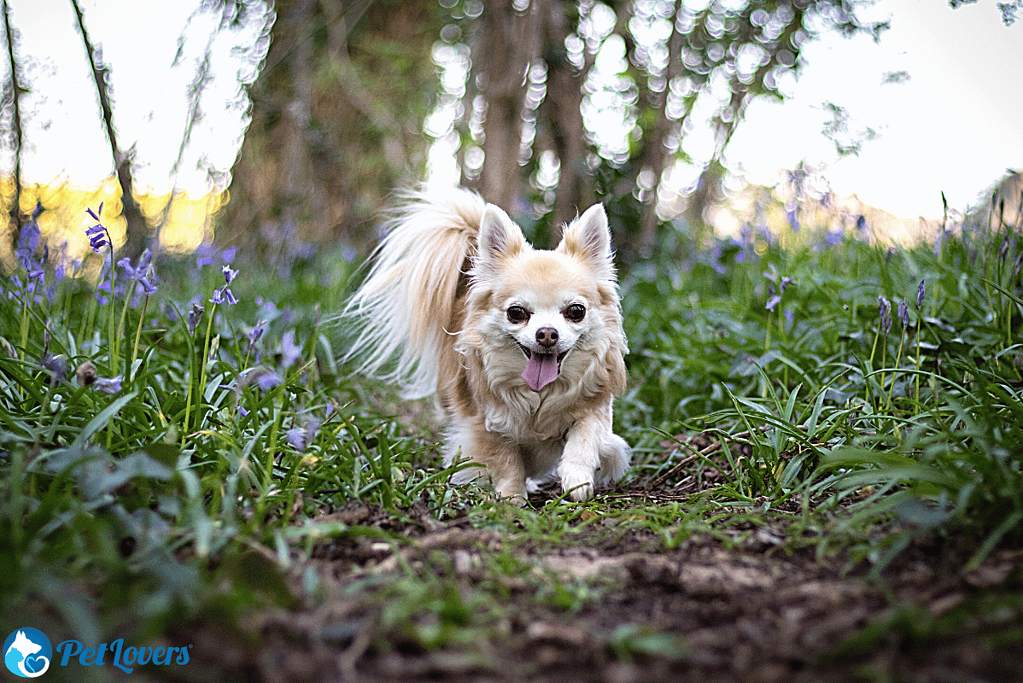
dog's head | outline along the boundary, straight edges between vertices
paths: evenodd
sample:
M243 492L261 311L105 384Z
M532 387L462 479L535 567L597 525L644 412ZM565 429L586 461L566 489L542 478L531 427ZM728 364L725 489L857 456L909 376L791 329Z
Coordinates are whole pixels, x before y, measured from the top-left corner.
M477 254L473 264L469 314L476 317L471 324L492 345L498 345L522 366L521 377L529 388L537 392L558 379L569 355L581 355L577 364L589 366L594 358L614 364L613 374L624 387L624 366L621 357L624 347L607 216L599 203L589 209L566 227L560 245L551 251L533 249L526 241L520 228L499 207L488 205L481 220Z

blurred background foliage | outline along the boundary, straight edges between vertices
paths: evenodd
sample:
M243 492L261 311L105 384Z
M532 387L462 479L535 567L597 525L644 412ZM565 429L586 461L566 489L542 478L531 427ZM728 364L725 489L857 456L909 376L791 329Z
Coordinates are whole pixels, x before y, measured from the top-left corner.
M543 243L551 240L551 229L600 198L610 205L622 255L651 252L662 220L683 211L690 224L703 227L706 206L724 197L722 154L750 102L757 97L783 98L778 85L785 71L801 69L803 47L823 31L837 27L845 35L866 31L878 37L886 26L859 22L853 2L797 2L710 3L696 10L678 0L599 3L551 0L482 3L478 0L357 1L292 0L276 3L271 46L264 68L252 89L252 119L234 175L224 225L230 239L275 246L296 230L307 241L358 244L375 239L368 227L393 188L418 182L428 175L431 147L452 154L459 182L509 210ZM661 185L665 174L679 161L703 166L696 184L675 197ZM712 158L701 162L689 158L681 143L686 134L699 128L714 139ZM615 73L601 72L598 54L621 50ZM608 108L619 118L608 130Z
M250 26L258 39L246 49L255 68L238 69L238 81L248 94L247 129L239 140L224 142L239 149L234 167L210 170L215 207L224 207L216 222L196 221L192 240L165 231L174 202L185 196L174 187L160 208L140 209L131 171L144 162L119 145L116 102L109 87L110 69L89 32L90 11L72 0L94 80L116 173L114 177L126 256L137 255L144 246L193 246L212 236L258 258L293 257L325 243L363 251L376 242L375 224L393 189L440 177L478 190L486 199L508 208L540 245L551 241L555 228L595 201L604 201L611 213L620 255L626 261L651 254L665 220L681 217L698 233L707 234L707 211L724 199L728 172L722 156L752 100L784 97L778 83L804 65L804 47L827 31L880 37L887 24L859 21L854 0L683 3L679 0L592 1L534 0L482 2L478 0L202 0L188 22L212 16L214 28L196 70L181 150L204 115L203 96L211 75L211 48L218 36ZM44 213L55 208L40 188L23 188L19 164L25 149L22 103L33 84L19 53L17 24L11 21L10 0L3 0L8 73L3 75L4 142L14 173L2 196L11 227L3 244L7 261L19 227L42 200ZM692 155L684 142L691 137L709 140L709 154ZM680 163L695 182L667 182ZM841 130L842 112L836 111L836 135Z

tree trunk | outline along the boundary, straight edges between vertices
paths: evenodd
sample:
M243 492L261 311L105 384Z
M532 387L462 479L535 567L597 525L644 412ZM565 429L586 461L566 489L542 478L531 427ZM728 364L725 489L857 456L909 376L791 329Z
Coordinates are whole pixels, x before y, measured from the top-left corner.
M536 0L523 12L516 12L509 0L498 0L485 4L482 16L482 36L477 45L477 59L481 65L481 92L487 103L483 132L484 163L481 172L479 191L485 199L513 212L520 183L520 153L525 93L524 83L526 70L538 54L538 33L540 14Z
M10 224L13 228L15 235L19 234L23 223L20 207L21 181L21 155L23 144L23 136L21 119L20 100L23 90L19 80L14 47L14 36L9 14L10 10L7 0L3 0L4 23L10 68L10 76L9 80L12 94L12 126L14 163L13 172L13 195L12 204L9 210Z
M668 42L668 61L664 77L664 87L656 104L656 119L648 146L648 157L646 167L652 173L653 183L650 195L644 203L639 240L639 253L645 257L651 255L656 244L657 230L660 221L657 211L657 206L661 183L669 157L667 143L672 124L667 114L668 96L672 80L679 76L683 38L678 29L678 22L675 20L682 8L682 0L675 0L672 18L673 29Z
M149 237L148 225L134 196L131 153L125 154L118 145L113 120L112 107L107 79L109 75L107 67L98 63L95 49L86 30L83 13L78 0L71 0L96 87L105 126L115 167L115 171L122 193L122 209L126 222L126 241L122 249L126 256L134 261L146 247Z
M551 223L555 226L568 223L594 202L593 179L587 164L587 148L584 124L581 109L583 97L582 88L585 74L576 69L568 58L565 42L570 33L563 0L544 0L545 33L544 58L547 65L547 93L539 110L551 135L555 153L559 161L560 169ZM559 240L560 234L551 236Z

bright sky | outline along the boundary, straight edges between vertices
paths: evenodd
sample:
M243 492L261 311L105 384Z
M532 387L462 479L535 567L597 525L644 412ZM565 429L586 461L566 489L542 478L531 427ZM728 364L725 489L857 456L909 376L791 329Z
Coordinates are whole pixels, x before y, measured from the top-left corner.
M760 101L751 106L726 155L746 167L749 180L769 182L776 168L793 168L801 160L829 164L825 174L838 196L857 194L862 201L903 217L940 217L942 210L940 194L943 190L951 206L961 209L977 203L979 195L1010 169L1023 170L1023 19L1006 28L993 0L984 0L953 11L944 0L883 0L859 13L866 19L892 18L892 28L882 35L879 45L866 35L847 40L833 35L807 47L808 66L792 88L792 98L782 105ZM852 117L851 127L860 130L869 127L879 131L880 138L865 143L860 154L839 160L832 144L819 132L830 117L821 106L826 100L846 108ZM885 72L907 71L911 80L900 84L881 84Z
M868 36L847 40L831 34L806 49L808 65L799 81L790 84L791 99L782 105L760 102L752 106L726 154L731 164L741 164L752 182L775 183L779 169L793 168L800 160L827 165L826 176L838 195L856 194L865 202L905 217L941 215L940 192L944 191L953 207L964 209L1009 168L1023 169L1023 85L1019 79L1023 56L1023 21L1004 27L994 0L982 0L953 12L944 0L882 0L860 12L867 19L892 17L892 27L876 46ZM187 92L213 27L208 17L189 18L195 4L162 0L81 0L92 39L102 45L104 58L111 66L121 146L136 145L137 181L165 192L187 119ZM20 32L20 53L30 70L32 93L24 102L28 151L22 166L26 181L45 183L70 176L79 184L95 183L112 172L109 149L99 119L95 94L68 0L10 0L13 21ZM199 193L207 186L207 168L226 171L234 161L243 131L244 102L235 75L252 67L233 47L252 47L258 34L251 30L224 34L212 45L214 80L207 86L203 101L204 117L195 131L176 185ZM832 144L819 132L829 116L821 106L826 100L848 109L853 129L874 128L881 136L865 144L859 156L838 160ZM884 73L908 71L908 83L882 85ZM186 57L176 69L171 66L182 34Z
M118 141L123 150L135 146L137 184L165 192L171 188L171 169L177 157L188 119L188 93L215 27L213 15L192 15L199 3L158 0L80 0L91 41L101 48L103 61L110 65ZM18 31L18 56L23 62L22 76L31 92L22 102L24 138L28 146L22 162L23 181L45 183L70 178L79 185L94 185L112 173L111 151L101 122L96 91L71 4L66 0L10 0L12 22ZM210 46L212 78L206 83L202 100L203 118L194 129L176 181L178 187L203 195L209 182L208 170L226 171L232 166L244 129L242 120L246 105L235 74L252 70L251 64L233 47L251 48L259 35L255 27L247 30L222 32ZM180 38L184 37L182 59L173 67ZM6 81L8 70L5 45L0 70Z

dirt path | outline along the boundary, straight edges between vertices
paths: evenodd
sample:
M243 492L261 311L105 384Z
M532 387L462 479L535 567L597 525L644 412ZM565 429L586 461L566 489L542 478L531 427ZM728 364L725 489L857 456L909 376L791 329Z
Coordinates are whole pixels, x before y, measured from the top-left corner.
M206 680L317 681L502 681L639 683L677 681L764 683L836 681L1023 682L1023 550L999 550L973 572L961 572L964 553L951 542L906 550L880 583L866 580L845 557L816 558L811 545L795 551L767 526L746 534L736 544L706 535L694 535L673 547L651 529L594 522L552 541L475 526L467 517L441 525L419 509L402 522L379 509L353 508L323 517L359 530L315 545L311 558L292 572L296 582L315 582L320 597L292 611L257 612L244 623L243 634L230 635L206 622L189 632L195 668ZM402 534L411 542L398 547L372 531Z

